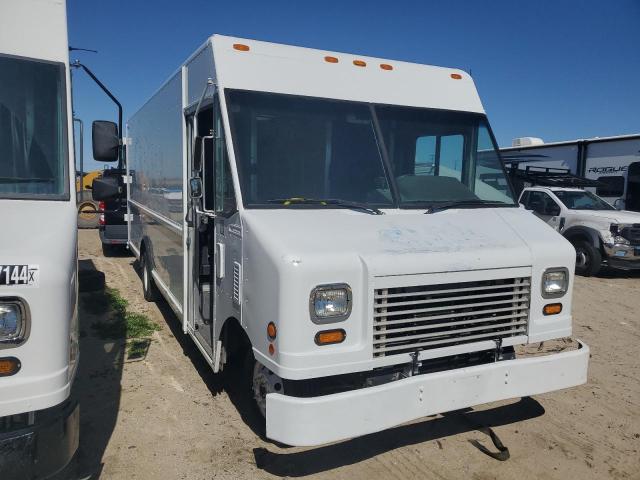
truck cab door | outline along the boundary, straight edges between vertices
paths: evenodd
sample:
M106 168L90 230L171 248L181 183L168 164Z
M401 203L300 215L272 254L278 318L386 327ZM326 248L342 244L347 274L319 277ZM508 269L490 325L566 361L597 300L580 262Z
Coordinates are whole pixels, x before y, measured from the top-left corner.
M214 166L213 107L210 103L186 118L187 126L187 141L190 146L189 150L188 174L190 190L186 219L187 231L186 271L185 276L187 298L184 322L185 330L191 334L212 363L215 356L213 336L215 325L215 295L214 280L216 276L215 250L214 245L216 216L213 208L215 195L214 184Z
M560 231L563 227L560 215L561 213L561 209L554 199L545 192L541 191L530 191L527 200L526 208L531 211L542 220L544 221L557 231Z

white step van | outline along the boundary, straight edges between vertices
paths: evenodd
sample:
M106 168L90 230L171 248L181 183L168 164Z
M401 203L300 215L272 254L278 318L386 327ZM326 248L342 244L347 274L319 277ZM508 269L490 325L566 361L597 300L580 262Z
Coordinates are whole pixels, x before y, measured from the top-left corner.
M316 445L379 431L420 417L499 400L543 393L585 383L590 350L583 344L571 351L532 358L516 358L513 347L572 335L571 302L575 253L570 244L516 203L473 80L465 71L214 35L195 52L129 120L126 143L129 190L129 245L141 262L145 297L152 299L158 290L168 301L215 372L244 364L234 372L246 375L247 394L255 398L255 407L266 419L266 437L291 445Z
M64 0L3 0L0 4L0 226L2 233L0 237L0 479L46 477L62 469L74 455L78 445L79 409L69 396L78 360L77 280L77 221L70 79L68 57L66 4Z

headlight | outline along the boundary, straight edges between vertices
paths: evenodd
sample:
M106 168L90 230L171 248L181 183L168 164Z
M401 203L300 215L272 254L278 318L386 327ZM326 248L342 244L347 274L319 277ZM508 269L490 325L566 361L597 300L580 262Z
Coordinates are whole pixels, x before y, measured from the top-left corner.
M19 343L25 339L27 331L28 321L26 308L22 301L15 299L9 300L0 300L0 349L5 344L12 344Z
M610 231L613 243L613 244L626 245L630 245L629 240L622 235L623 230L628 225L620 224L610 224Z
M545 271L542 278L542 296L545 298L550 298L561 297L567 292L569 279L569 271L565 268L552 268Z
M350 287L345 284L332 284L330 285L322 285L314 288L310 295L309 306L311 318L314 323L327 323L346 320L351 312L352 295Z

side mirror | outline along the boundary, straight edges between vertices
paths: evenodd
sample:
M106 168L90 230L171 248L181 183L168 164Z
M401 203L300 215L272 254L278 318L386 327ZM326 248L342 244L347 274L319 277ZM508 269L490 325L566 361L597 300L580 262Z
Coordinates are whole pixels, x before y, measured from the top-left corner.
M104 201L113 199L118 197L121 193L117 177L99 177L94 179L92 186L92 199L98 201Z
M623 199L621 198L619 198L615 200L613 205L615 209L619 210L623 210L625 207L625 203Z
M119 148L118 127L114 122L106 121L94 121L92 124L92 138L93 156L95 160L105 162L114 162L118 160Z
M190 197L193 199L198 199L202 197L202 181L199 177L195 177L190 179Z
M193 153L193 171L201 171L202 167L202 137L197 136L194 138Z

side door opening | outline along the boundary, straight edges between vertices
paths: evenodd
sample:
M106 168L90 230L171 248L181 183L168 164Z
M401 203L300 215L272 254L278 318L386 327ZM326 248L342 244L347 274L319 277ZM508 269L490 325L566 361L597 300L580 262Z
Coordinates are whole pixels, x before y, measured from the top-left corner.
M626 202L626 210L640 211L640 162L634 162L629 165L628 169Z

